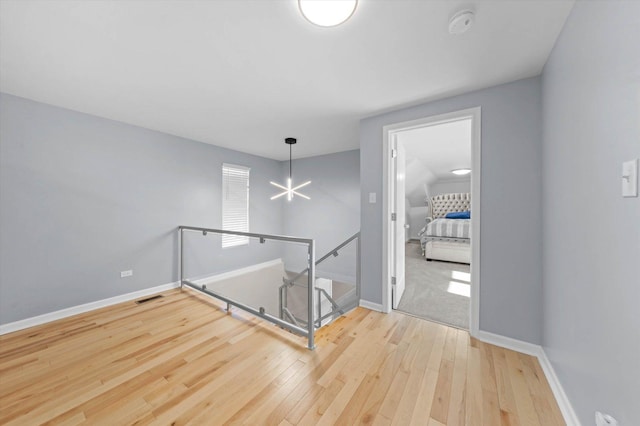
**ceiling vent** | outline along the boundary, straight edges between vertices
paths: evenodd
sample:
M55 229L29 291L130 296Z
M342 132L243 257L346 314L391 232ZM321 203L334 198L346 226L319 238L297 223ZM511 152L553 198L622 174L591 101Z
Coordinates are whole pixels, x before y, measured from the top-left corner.
M473 25L475 17L474 16L474 12L470 10L461 10L452 16L449 22L449 33L457 35L462 34L468 31Z

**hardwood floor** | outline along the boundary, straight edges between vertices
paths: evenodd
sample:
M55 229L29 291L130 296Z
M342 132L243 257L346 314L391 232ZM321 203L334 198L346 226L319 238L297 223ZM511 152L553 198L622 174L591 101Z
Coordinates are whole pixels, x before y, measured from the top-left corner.
M190 291L174 290L161 298L139 305L129 302L0 337L0 425L66 424L189 424L350 425L359 423L381 425L564 425L563 419L536 358L470 339L467 332L397 313L383 314L359 308L317 332L317 350L306 350L306 340L235 309L229 316L222 304Z

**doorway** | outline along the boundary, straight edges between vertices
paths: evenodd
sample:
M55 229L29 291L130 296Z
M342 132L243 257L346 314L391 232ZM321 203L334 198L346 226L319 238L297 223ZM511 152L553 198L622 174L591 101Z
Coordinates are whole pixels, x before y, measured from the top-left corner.
M421 262L432 263L429 273L433 276L451 277L447 291L453 294L468 293L468 304L463 307L468 312L456 313L465 317L471 335L476 334L479 322L480 254L480 179L481 175L480 164L480 107L469 109L386 126L383 129L383 211L385 219L383 223L383 309L387 313L394 309L406 307L416 302L411 283L413 270L409 270L409 277L405 268L405 254L408 255L406 260L422 268ZM408 238L412 228L407 229L408 220L406 214L410 204L405 197L407 173L405 158L409 157L413 160L415 156L406 152L407 134L430 133L437 126L453 128L465 121L470 130L470 154L471 172L466 194L473 194L461 208L472 211L466 236L467 249L456 251L464 240L455 235L449 240L443 238L427 246L427 253L423 252L425 240L418 246ZM455 202L449 203L445 196L433 198L425 184L424 200L430 214L443 218L446 213L452 212L460 206L458 198L464 197L465 191L452 192L450 197L456 197ZM446 301L433 300L438 309L446 311ZM441 211L439 206L445 206L450 210ZM409 284L409 294L402 301Z

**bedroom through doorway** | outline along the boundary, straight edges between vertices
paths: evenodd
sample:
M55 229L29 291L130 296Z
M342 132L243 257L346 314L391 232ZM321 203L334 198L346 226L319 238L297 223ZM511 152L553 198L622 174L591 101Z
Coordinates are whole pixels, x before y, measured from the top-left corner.
M468 330L476 328L478 323L472 319L477 311L477 300L472 303L473 296L478 294L478 279L473 280L475 269L473 251L473 230L478 222L472 213L472 201L475 195L473 179L479 172L474 165L474 154L479 155L479 122L473 122L479 115L479 109L473 109L432 122L414 123L388 131L389 159L389 207L392 213L388 231L393 235L388 240L390 244L391 308L414 316Z

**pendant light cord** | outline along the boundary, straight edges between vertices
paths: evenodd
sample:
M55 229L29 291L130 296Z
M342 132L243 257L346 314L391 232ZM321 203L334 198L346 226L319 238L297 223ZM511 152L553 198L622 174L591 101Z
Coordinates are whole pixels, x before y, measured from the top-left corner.
M291 180L292 176L292 144L289 144L290 148L290 170L289 177Z

